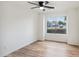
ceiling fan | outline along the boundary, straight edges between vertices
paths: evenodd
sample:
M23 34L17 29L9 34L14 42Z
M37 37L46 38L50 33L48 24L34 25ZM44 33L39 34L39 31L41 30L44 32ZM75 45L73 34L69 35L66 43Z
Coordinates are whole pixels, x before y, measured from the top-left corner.
M54 9L55 7L48 6L46 5L50 2L46 1L39 1L38 3L28 2L29 3L37 6L30 8L32 9L39 8L43 10L44 12L45 10L45 8Z

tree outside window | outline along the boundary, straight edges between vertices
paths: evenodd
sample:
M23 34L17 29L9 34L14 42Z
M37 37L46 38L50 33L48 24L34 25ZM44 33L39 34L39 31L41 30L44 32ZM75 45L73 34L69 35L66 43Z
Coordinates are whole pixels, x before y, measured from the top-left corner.
M66 16L62 16L58 17L54 17L48 18L47 23L47 33L55 33L66 34Z

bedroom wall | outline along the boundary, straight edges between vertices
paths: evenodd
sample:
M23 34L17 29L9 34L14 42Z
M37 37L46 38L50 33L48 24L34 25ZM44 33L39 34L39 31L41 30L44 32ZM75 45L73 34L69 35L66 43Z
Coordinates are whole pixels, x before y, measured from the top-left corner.
M41 23L43 23L43 26L39 26L42 27L41 29L43 32L40 32L43 35L44 35L43 37L41 36L41 38L44 38L48 40L61 41L61 42L67 42L68 44L72 44L72 45L79 45L79 8L70 9L65 11L60 11L60 12L51 12L50 14L48 11L47 13L41 14L40 15L45 15L45 18L44 17L41 18L42 20L41 20ZM48 33L46 33L46 31L47 29L46 29L47 28L46 26L48 25L46 24L47 23L46 20L47 20L47 17L51 17L51 16L67 16L67 34L48 34ZM43 23L43 22L45 20L46 23ZM45 28L43 26L45 26ZM44 36L46 36L44 37ZM44 30L44 31L43 30ZM43 39L44 40L44 39Z
M37 34L37 20L38 14L37 13L27 9L26 4L25 6L26 2L15 2L11 1L13 2L0 2L0 13L1 11L0 16L3 18L0 18L0 56L4 56L18 49L28 45L29 44L33 43L33 42L37 41L37 37L38 39Z
M45 40L45 14L41 12L41 13L38 14L38 40Z
M69 30L68 33L69 31L68 42L67 40L68 44L77 45L79 45L79 8L78 8L68 11L69 24Z

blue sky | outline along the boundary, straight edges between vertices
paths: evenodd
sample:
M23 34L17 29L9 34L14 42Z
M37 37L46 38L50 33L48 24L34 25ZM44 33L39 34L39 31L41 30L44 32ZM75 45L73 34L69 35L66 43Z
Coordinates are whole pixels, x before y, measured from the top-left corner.
M48 18L48 21L63 21L64 23L65 16L60 16L58 17L52 17Z

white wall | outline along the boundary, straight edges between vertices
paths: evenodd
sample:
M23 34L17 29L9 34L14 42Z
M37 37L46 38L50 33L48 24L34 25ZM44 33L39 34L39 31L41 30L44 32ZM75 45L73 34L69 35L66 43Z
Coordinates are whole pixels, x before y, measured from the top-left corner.
M0 39L0 56L4 56L20 48L22 48L22 47L27 45L37 40L37 16L38 14L30 10L28 10L25 4L25 2L0 2L0 11L1 13L0 14L2 18L0 18L0 29L1 27L0 32L0 36L1 34Z
M3 7L0 7L0 55L1 57L2 51L2 22L3 12L3 10L4 12ZM0 1L0 6L3 4L1 3Z
M75 45L79 45L79 35L78 37L79 33L79 8L74 8L76 9L71 9L66 11L60 12L58 12L46 13L45 16L46 23L47 23L47 18L53 16L51 17L58 16L67 16L67 34L54 34L46 33L47 29L47 24L45 24L43 26L45 25L45 30L46 28L45 33L45 38L48 40L52 40L56 41L67 42L69 44ZM44 33L44 32L43 31L43 33Z
M38 40L45 40L45 39L46 30L45 32L46 28L45 30L46 26L45 28L46 21L45 23L46 16L45 18L45 13L41 12L40 12L38 16Z
M43 29L43 15L44 17L43 13L39 13L38 18L38 40L44 40L44 38L43 35L44 37L43 32L44 34Z
M75 45L79 45L79 9L78 8L68 11L68 15L69 25L69 37L67 42L70 44Z

